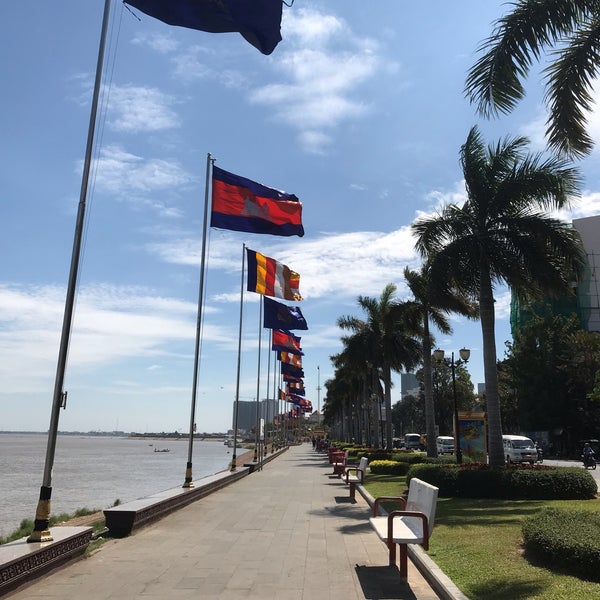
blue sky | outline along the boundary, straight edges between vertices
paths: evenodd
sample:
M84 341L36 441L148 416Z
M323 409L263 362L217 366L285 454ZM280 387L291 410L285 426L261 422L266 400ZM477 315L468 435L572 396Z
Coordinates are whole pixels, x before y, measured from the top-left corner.
M341 350L337 317L359 313L356 300L359 295L378 297L387 282L397 283L399 299L408 296L402 277L403 267L420 268L409 226L418 217L465 196L458 156L471 126L478 124L489 143L507 135L529 135L532 150L542 150L544 113L538 68L530 76L527 98L512 115L490 122L481 120L463 96L465 74L476 58L476 49L508 6L496 0L430 0L425 2L296 0L291 8L283 6L282 41L269 57L261 54L238 34L210 34L166 25L137 12L139 19L114 1L99 124L77 298L65 384L69 400L58 427L65 430L188 431L189 423L207 153L212 154L221 168L298 196L303 203L304 238L287 238L209 230L206 293L196 418L198 431L223 431L230 427L235 390L242 244L285 263L301 275L302 310L310 329L301 334L307 397L318 406L318 389L333 373L329 357ZM0 288L0 430L44 430L48 428L103 8L102 0L47 2L23 0L0 4L4 33L0 41L1 101L0 217L2 222ZM254 400L257 388L258 295L245 295L240 400ZM454 335L437 337L438 346L450 351L471 347L469 368L474 383L483 381L480 323L453 318ZM580 163L584 178L583 195L565 219L600 214L600 173L598 151ZM498 355L502 358L509 334L507 293L496 291ZM600 140L600 118L594 113L589 123L592 136ZM400 398L399 383L393 392L393 402ZM266 395L264 368L260 396Z

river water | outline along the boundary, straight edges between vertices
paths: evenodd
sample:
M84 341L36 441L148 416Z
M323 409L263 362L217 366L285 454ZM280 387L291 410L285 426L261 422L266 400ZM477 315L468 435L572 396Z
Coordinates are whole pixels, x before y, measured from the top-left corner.
M183 485L190 440L167 440L137 439L103 436L58 435L53 468L51 514L72 513L81 508L101 510L113 505L118 498L122 503ZM0 535L6 536L17 528L23 518L34 519L42 481L46 454L47 436L42 434L20 434L0 433ZM232 455L231 450L221 441L193 441L193 479L196 480L228 468ZM167 447L170 452L153 452Z

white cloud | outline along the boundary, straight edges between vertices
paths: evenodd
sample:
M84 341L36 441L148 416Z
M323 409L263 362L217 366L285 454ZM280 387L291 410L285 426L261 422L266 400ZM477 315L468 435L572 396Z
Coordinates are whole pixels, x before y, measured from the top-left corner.
M181 166L174 162L160 159L146 159L128 152L117 145L104 147L97 162L96 184L99 188L121 197L127 197L128 200L156 210L165 216L178 215L177 209L165 206L165 202L136 197L142 194L167 190L171 192L179 188L184 188L195 182L195 177L186 172Z
M282 28L289 50L280 54L278 60L271 63L282 76L283 81L254 89L250 95L251 102L271 107L276 118L299 130L299 141L306 150L313 153L322 153L331 142L331 133L343 122L363 116L369 109L368 105L352 97L358 88L385 67L378 53L378 45L372 40L357 37L342 19L310 9L300 8L294 11L288 11Z
M134 45L148 47L162 54L167 54L175 51L179 47L179 43L175 37L170 32L166 35L161 33L148 34L140 32L133 38L132 43Z
M148 289L127 286L121 287L106 284L84 287L78 294L73 323L69 357L69 365L75 369L118 363L125 359L142 359L152 357L151 370L160 369L160 358L171 355L169 344L183 341L191 354L197 306L193 303L159 295ZM56 286L19 286L1 285L0 290L0 350L3 356L0 371L4 393L17 393L24 390L47 389L55 370L64 305L64 289ZM203 329L203 339L225 345L231 344L232 334L208 323ZM24 356L27 361L28 382L25 387L22 380Z
M324 232L317 239L288 240L284 243L261 243L261 251L301 273L301 292L306 299L331 298L354 298L360 294L379 294L385 285L390 282L402 283L402 274L404 267L418 268L420 261L414 249L414 243L409 226L388 233L371 231L363 231L348 233ZM171 242L159 243L148 246L148 250L160 256L163 260L177 264L199 264L199 244L196 239L180 237ZM229 236L225 233L222 237L211 242L207 264L209 268L234 273L239 273L241 260L238 246L232 244ZM220 300L238 301L240 292L233 289L219 296Z
M157 131L179 127L179 120L176 114L169 106L175 103L174 98L154 88L130 85L126 86L114 86L110 88L108 125L117 131L124 132Z

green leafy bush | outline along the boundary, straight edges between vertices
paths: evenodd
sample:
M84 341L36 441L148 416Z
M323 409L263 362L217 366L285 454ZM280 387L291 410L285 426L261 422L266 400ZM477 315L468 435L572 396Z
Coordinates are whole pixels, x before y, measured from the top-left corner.
M425 461L426 456L424 453L409 451L402 451L398 452L392 452L391 459L398 462L403 462L409 464L415 464L420 463Z
M516 468L509 467L492 468L485 464L469 463L461 465L445 465L424 463L412 465L407 475L407 484L413 476L439 487L439 496L447 496L472 498L523 499L590 499L595 497L598 490L594 478L585 470L574 468Z
M522 528L527 556L537 559L554 570L596 581L600 580L600 513L584 511L569 511L553 508L547 508L535 515L527 518L523 521Z
M457 481L458 465L446 465L422 463L411 466L407 474L407 484L409 484L411 479L415 477L431 484L439 488L439 496L453 497L458 495Z
M370 472L374 474L383 475L406 475L410 467L409 463L405 463L389 460L374 460L369 463Z
M392 460L392 453L389 452L383 449L375 449L365 454L369 459L369 461L382 460Z

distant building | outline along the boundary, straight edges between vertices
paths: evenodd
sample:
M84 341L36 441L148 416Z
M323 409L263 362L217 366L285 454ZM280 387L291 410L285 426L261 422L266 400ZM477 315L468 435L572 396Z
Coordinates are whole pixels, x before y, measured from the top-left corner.
M401 397L402 399L409 395L417 397L419 396L420 389L420 385L415 374L413 373L400 373L401 381Z
M594 216L580 219L574 219L572 225L578 232L581 238L586 255L587 263L584 273L583 278L576 287L576 294L571 297L556 298L548 299L545 303L550 305L554 313L566 316L577 315L582 330L600 332L600 305L599 301L600 287L600 216ZM533 305L521 305L513 294L511 301L511 310L510 321L513 337L531 317Z
M485 393L485 383L478 383L477 386L477 393L480 397L481 396Z
M254 429L257 421L257 408L256 401L238 401L238 418L237 423L239 431L249 432ZM258 419L264 419L265 423L272 423L275 417L278 413L278 401L273 399L265 399L260 401L258 408ZM236 405L234 400L232 415L232 428L235 428L235 413Z

